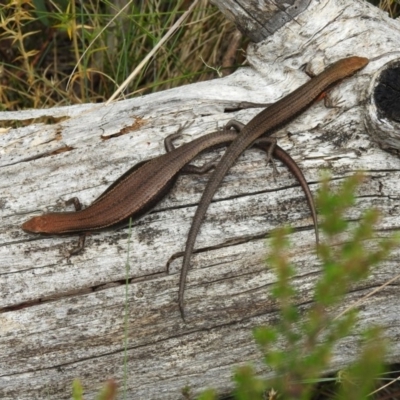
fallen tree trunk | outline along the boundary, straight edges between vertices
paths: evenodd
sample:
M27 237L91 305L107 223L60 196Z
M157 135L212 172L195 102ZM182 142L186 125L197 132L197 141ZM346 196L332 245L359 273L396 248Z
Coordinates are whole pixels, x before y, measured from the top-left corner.
M399 230L400 220L397 215L400 162L396 154L381 149L398 149L395 117L385 115L375 94L383 72L394 66L400 55L396 50L400 28L399 21L390 20L378 10L360 1L311 2L305 10L282 24L276 32L269 28L263 37L267 39L248 48L248 66L228 77L107 105L91 104L53 109L0 113L0 119L6 123L36 119L33 123L1 133L0 162L1 171L0 282L0 393L2 399L69 398L72 379L81 378L87 399L93 398L107 377L114 377L122 387L124 365L125 306L128 310L128 393L134 399L176 399L186 385L194 394L211 385L224 394L233 387L230 378L234 367L250 360L261 370L259 351L252 340L251 327L275 321L277 305L269 299L268 288L276 281L273 273L267 270L264 262L269 246L265 239L274 227L289 224L295 228L290 238L294 244L291 257L298 268L297 284L301 291L300 308L312 301L312 287L320 272L315 252L312 221L302 192L290 174L281 165L276 183L263 153L248 150L230 172L212 204L196 245L186 291L186 324L181 319L176 301L182 252L193 214L208 176L181 176L171 193L151 213L133 224L132 228L94 234L88 238L84 253L67 259L64 254L76 242L76 237L36 237L21 232L20 225L32 216L47 209L64 210L63 201L75 195L87 206L112 182L135 163L163 153L163 139L187 121L194 123L184 130L183 142L212 131L234 118L246 123L261 109L229 111L243 101L272 103L309 79L300 67L310 61L315 73L335 60L354 54L372 59L368 67L330 92L330 100L334 107L327 108L320 102L276 133L280 145L290 152L304 172L314 193L323 169L328 169L337 182L357 170L366 170L367 180L360 190L357 206L348 216L354 221L368 207L378 207L382 214L378 234ZM388 337L396 338L399 302L395 283L364 301L360 326L372 322L386 325ZM348 302L355 301L397 274L397 251L371 277L348 294ZM356 334L340 345L332 368L339 368L355 358L357 339ZM258 37L260 22L268 23L261 10L247 14L256 21L251 28L247 19L234 18L252 38ZM390 361L398 361L400 354L398 342L392 344ZM379 44L369 32L380 32ZM202 157L205 161L215 158L215 152ZM235 8L225 6L235 18Z

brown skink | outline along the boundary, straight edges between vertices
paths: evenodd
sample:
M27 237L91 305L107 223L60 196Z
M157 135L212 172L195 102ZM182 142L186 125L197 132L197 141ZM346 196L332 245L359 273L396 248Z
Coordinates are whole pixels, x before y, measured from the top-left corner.
M90 205L85 209L73 212L59 212L49 213L31 218L22 225L22 229L27 232L55 235L62 234L81 234L80 245L69 254L77 253L83 248L85 233L102 229L118 227L126 223L130 217L137 218L149 211L170 189L181 171L194 173L203 172L210 169L214 165L208 164L202 168L197 168L187 164L201 152L217 146L229 144L238 136L234 131L225 130L208 134L174 149L171 142L179 133L170 136L166 142L166 147L169 152L153 159L136 165L124 174ZM318 240L317 222L314 202L306 181L301 171L293 159L281 147L275 146L273 156L283 162L294 175L299 182L305 194L312 213L315 228L316 240ZM269 153L271 143L271 138L264 138L254 144Z
M213 197L225 175L242 153L257 139L263 135L269 136L279 127L288 122L310 105L328 88L335 83L351 75L368 64L369 59L355 56L339 60L332 64L321 73L310 80L291 93L256 115L241 131L229 146L212 174L204 191L196 211L187 239L181 272L179 294L179 305L182 317L184 320L184 293L186 278L196 238L202 222Z

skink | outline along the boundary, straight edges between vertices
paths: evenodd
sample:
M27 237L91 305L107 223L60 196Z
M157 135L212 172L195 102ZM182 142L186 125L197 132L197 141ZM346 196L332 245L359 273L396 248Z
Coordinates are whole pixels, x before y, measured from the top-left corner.
M213 197L225 175L238 158L255 140L263 135L271 135L275 129L291 120L318 98L322 92L338 81L353 74L368 64L369 59L356 56L338 60L322 72L291 93L264 110L253 118L241 131L227 149L211 176L203 193L194 217L187 239L180 279L179 298L179 306L182 317L184 320L184 289L191 256L200 226Z
M172 148L171 140L180 134L171 135L166 143L166 147L169 152L153 159L136 165L124 174L115 182L87 208L76 212L59 212L49 213L31 218L22 225L22 229L30 233L53 234L82 234L80 244L71 254L78 252L83 248L85 233L123 225L130 217L138 218L151 209L168 191L174 183L180 171L186 168L187 172L198 172L200 171L187 164L201 152L219 145L228 144L237 138L237 133L227 130L207 134L175 149ZM316 214L313 199L303 174L293 159L281 147L275 146L273 155L284 163L294 175L299 182L305 194L312 213L317 241L318 237ZM271 138L265 138L254 144L267 152L271 144Z

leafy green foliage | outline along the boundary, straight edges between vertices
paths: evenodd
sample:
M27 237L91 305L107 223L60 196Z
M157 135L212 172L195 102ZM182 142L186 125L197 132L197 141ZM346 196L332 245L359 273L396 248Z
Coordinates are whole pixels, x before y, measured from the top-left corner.
M198 400L211 400L215 399L216 394L214 390L210 389L209 389L204 392L198 397Z
M361 215L355 227L351 229L345 215L355 203L355 193L364 178L359 173L347 179L334 192L330 189L328 177L324 178L318 194L317 204L322 218L320 226L325 236L326 240L317 247L318 254L322 262L322 274L315 286L314 302L307 307L300 308L295 304L299 294L292 282L295 275L295 269L288 259L288 229L279 229L272 235L271 244L272 249L268 261L268 266L274 270L278 279L271 294L277 300L279 307L279 322L274 326L255 328L253 334L264 355L264 363L275 372L273 378L268 380L257 377L253 369L249 366L240 367L236 370L234 378L236 385L235 396L236 400L252 400L265 399L265 390L270 389L269 398L275 398L276 392L281 400L310 399L315 384L329 365L332 358L334 346L354 330L357 319L357 311L352 309L335 319L331 310L342 303L351 286L368 277L372 267L388 257L390 251L399 241L397 237L392 237L376 240L374 229L379 217L377 210L367 210ZM383 363L386 347L379 327L370 327L362 333L362 345L358 359L345 371L337 393L337 400L358 400L365 399L373 386L375 378L383 372Z
M96 400L115 400L117 395L117 386L115 380L109 379L100 392L96 397ZM84 400L83 393L83 388L81 383L78 379L74 379L72 386L72 396L73 400Z
M236 384L235 397L236 399L241 400L251 399L258 400L258 399L262 400L264 397L264 393L266 389L266 382L256 376L251 366L244 366L237 369L234 379Z
M374 379L384 372L382 358L386 350L385 340L383 338L381 329L378 327L373 327L366 330L363 334L363 346L359 357L354 364L348 368L342 380L339 392L336 398L337 400L360 399L365 399L370 398L369 394L373 388Z
M73 400L82 400L83 398L83 389L81 383L78 379L74 379L72 386L72 396Z

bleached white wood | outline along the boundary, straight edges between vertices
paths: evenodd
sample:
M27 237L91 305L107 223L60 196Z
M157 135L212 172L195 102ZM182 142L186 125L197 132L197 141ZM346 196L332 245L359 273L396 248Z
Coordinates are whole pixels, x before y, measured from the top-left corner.
M310 3L310 0L292 0L284 2L262 1L234 0L211 0L211 3L215 4L224 14L228 19L232 20L241 32L250 38L252 42L259 42L273 34L280 28L292 20L305 10L306 10Z
M51 116L62 120L51 123L36 122L0 134L0 393L2 399L69 398L72 379L80 378L85 389L85 399L92 399L107 378L114 377L121 389L124 375L124 309L128 303L128 399L178 399L183 387L188 385L194 394L211 385L224 394L232 387L230 377L235 366L251 360L260 370L260 354L251 337L251 327L274 322L277 307L267 294L276 277L264 267L269 245L264 239L273 228L285 224L293 225L291 258L298 267L296 282L301 292L299 307L305 307L312 299L312 287L319 275L319 263L315 255L312 223L302 192L284 167L278 166L280 173L275 183L264 154L256 150L246 152L226 178L212 205L197 241L186 292L187 322L181 321L177 305L177 295L181 258L173 258L182 250L196 205L208 176L182 176L173 190L156 208L154 212L135 222L130 236L128 229L94 234L88 238L85 252L68 260L63 254L77 241L75 237L46 238L27 235L20 230L21 223L35 214L48 210L64 210L63 201L77 194L86 206L121 174L137 162L163 153L163 139L188 120L194 123L184 131L183 142L212 131L233 117L245 123L261 110L253 109L230 113L223 110L243 101L272 103L309 79L299 67L310 61L314 73L336 60L352 54L369 57L372 61L363 71L336 87L329 95L335 108L326 108L321 101L276 134L280 145L289 151L302 168L314 193L322 169L328 169L337 183L358 169L366 170L367 180L360 190L356 207L348 215L354 221L368 207L378 207L382 214L377 237L399 229L400 162L397 156L381 149L376 143L376 132L387 130L387 122L376 119L370 97L373 77L385 64L398 58L399 24L364 2L324 1L310 3L308 9L263 42L250 47L248 55L249 66L226 78L191 85L106 106L97 104L0 114L3 124ZM360 328L373 323L385 324L388 337L397 337L400 304L395 282L369 299L361 310ZM398 250L372 276L349 294L346 306L398 274ZM356 355L358 337L354 334L340 345L333 361L331 369L343 367ZM393 342L389 361L398 361L400 353L399 343ZM126 259L130 262L128 293L125 299ZM201 158L209 161L216 156L215 152ZM397 142L392 133L389 144L393 147Z

